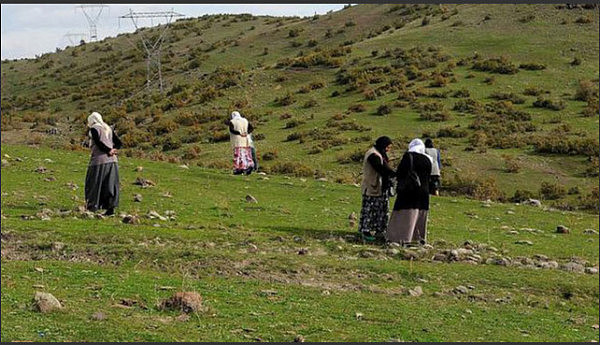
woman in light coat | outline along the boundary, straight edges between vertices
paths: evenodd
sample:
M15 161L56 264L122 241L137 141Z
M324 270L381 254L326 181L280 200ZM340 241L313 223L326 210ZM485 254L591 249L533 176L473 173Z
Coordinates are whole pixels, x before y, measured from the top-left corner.
M237 175L242 174L250 175L254 167L254 162L252 158L251 140L249 136L253 129L252 125L236 111L231 113L231 118L229 122L229 126L230 138L233 151L233 174Z

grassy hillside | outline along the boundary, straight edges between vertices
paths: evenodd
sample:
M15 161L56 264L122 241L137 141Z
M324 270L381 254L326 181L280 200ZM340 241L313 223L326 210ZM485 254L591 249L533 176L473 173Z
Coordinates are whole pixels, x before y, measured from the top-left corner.
M305 18L256 17L249 15L218 15L180 20L172 25L164 45L162 58L165 94L145 92L146 66L141 50L135 47L141 35L156 38L161 28L153 28L47 54L36 59L2 62L2 141L9 143L43 144L78 150L85 134L84 119L90 111L100 111L125 139L127 155L225 169L230 165L228 137L224 121L235 108L255 123L258 149L265 172L324 178L349 184L358 182L362 153L379 135L389 135L397 142L392 156L400 156L410 138L432 136L442 151L446 195L463 194L482 199L504 200L534 197L561 208L598 210L598 110L599 38L597 9L568 9L551 5L358 5L328 14ZM59 135L47 135L46 131L55 127L61 131Z
M120 216L103 219L83 212L83 185L88 153L2 144L2 341L262 341L493 341L598 341L598 215L520 205L482 202L461 198L437 197L432 200L429 246L414 250L357 243L348 216L360 208L360 192L355 186L281 176L234 176L218 170L123 157L120 162L121 190ZM203 309L189 315L158 309L155 305L178 291L195 291L203 296ZM44 314L31 310L31 300L35 291L51 292L64 305L61 311ZM155 187L143 188L134 184L138 177L155 181ZM557 225L568 226L570 234L555 233ZM121 221L126 214L138 219L133 225ZM256 198L257 204L245 201L248 194ZM141 202L133 201L136 194L141 195Z

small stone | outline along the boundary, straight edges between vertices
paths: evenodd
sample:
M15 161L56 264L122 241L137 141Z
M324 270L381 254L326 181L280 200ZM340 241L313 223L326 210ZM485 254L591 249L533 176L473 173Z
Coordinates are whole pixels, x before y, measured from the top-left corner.
M592 234L597 235L599 234L598 231L591 229L587 229L582 232L585 234Z
M505 213L511 215L515 214L515 212L511 210L509 210Z
M63 309L61 304L51 293L41 292L37 291L34 296L33 301L34 299L34 306L36 310L42 313L47 313L56 310Z
M363 314L359 312L356 312L355 314L355 318L358 320L362 320L363 316Z
M357 220L357 216L355 212L352 212L348 217L349 220Z
M585 273L590 274L598 274L598 268L594 267L586 267L585 269Z
M126 224L137 224L139 223L139 219L137 216L131 215L126 215L122 217L122 222Z
M60 242L52 242L51 246L51 250L57 252L58 252L64 249L65 245L64 243Z
M498 252L498 249L492 246L491 246L487 248L488 250L494 252Z
M134 185L138 185L142 187L142 188L146 188L155 186L156 184L154 181L140 177L137 177L135 183L134 181Z
M139 167L136 167L135 171L138 172L142 172L144 168L141 166L137 166Z
M585 269L584 266L578 263L574 262L569 262L567 263L562 265L561 268L562 269L566 271L573 272L583 273Z
M151 219L155 219L158 218L158 219L163 221L167 220L167 218L162 216L155 211L153 210L152 210L148 212L147 217Z
M303 336L301 335L297 335L294 340L294 342L304 342L305 340Z
M453 291L456 294L467 294L469 291L467 287L461 285L454 288Z
M257 199L253 196L249 194L247 196L246 194L245 200L250 203L258 203Z
M396 248L391 248L386 250L386 253L391 256L395 256L399 254L401 252Z
M298 251L298 255L304 255L308 254L308 249L304 248L302 248Z
M539 200L535 199L530 199L523 201L522 205L529 205L537 207L541 207L542 205L542 204Z
M528 240L519 240L514 242L516 243L514 244L517 244L530 245L530 246L533 245L533 242Z
M134 197L134 202L142 202L143 198L144 197L140 194L135 194Z
M179 168L185 169L189 169L189 166L188 165L182 164L183 165L179 165Z
M508 234L511 235L518 235L519 233L519 232L515 230L508 231Z
M421 286L417 286L412 289L409 289L408 292L410 296L414 297L418 297L422 295L423 293L422 287Z
M34 172L41 173L46 173L48 171L44 166L40 166L34 170L36 171Z
M1 167L6 167L10 166L10 162L9 164L8 160L2 159L1 162Z
M558 225L556 228L556 233L567 234L570 232L568 228L562 225Z

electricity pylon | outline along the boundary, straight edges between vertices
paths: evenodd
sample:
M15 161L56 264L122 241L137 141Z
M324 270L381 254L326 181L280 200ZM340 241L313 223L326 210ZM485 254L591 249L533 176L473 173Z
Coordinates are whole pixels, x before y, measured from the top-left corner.
M95 4L89 5L82 5L78 6L82 11L88 21L90 33L90 42L97 41L97 24L100 17L104 9L109 7L107 5Z
M158 77L159 88L161 93L163 93L163 86L161 64L160 60L162 44L163 42L170 23L174 17L183 17L184 15L173 11L145 12L133 12L131 8L129 14L118 17L131 19L141 40L146 60L147 74L147 89L150 90L151 82L151 72L152 66L156 66ZM155 18L161 18L165 19L165 23L157 38L153 39L149 37L147 38L142 31L139 31L137 19L150 19L151 21Z

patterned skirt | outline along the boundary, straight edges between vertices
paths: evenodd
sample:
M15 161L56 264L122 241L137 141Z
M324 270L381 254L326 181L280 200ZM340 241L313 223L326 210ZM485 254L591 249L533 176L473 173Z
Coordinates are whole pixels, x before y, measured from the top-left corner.
M359 227L359 232L372 235L385 233L388 225L389 202L389 198L387 195L381 196L369 196L363 195Z
M252 156L251 147L235 147L233 150L233 166L234 170L246 170L250 168L254 167Z

